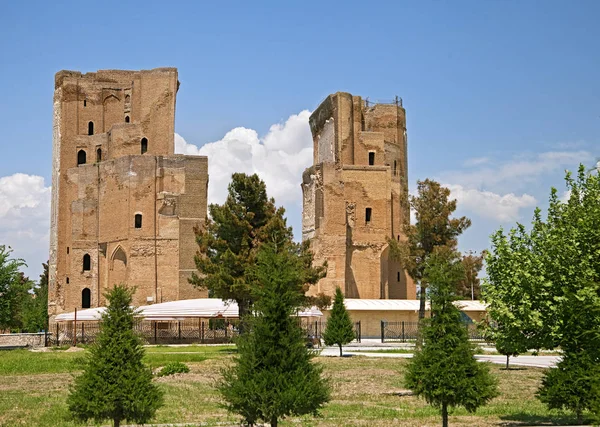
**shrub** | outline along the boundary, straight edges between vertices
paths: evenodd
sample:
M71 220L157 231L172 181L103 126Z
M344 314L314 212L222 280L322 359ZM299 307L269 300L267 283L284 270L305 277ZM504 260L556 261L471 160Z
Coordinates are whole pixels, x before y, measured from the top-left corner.
M180 373L189 373L190 369L187 365L181 362L172 362L167 364L158 372L157 376L159 377L172 375Z

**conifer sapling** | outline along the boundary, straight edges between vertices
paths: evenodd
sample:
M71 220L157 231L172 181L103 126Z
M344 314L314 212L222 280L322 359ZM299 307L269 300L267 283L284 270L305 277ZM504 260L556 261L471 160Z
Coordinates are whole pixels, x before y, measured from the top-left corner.
M305 268L296 243L286 242L283 248L272 245L264 245L259 252L254 276L262 285L256 299L254 315L247 319L248 331L237 340L238 355L234 360L234 364L222 372L223 378L218 388L226 402L225 407L230 411L241 415L247 424L253 425L258 421L268 422L272 426L278 426L279 419L292 415L316 414L329 399L330 387L327 380L322 377L322 366L311 361L316 354L306 348L304 336L296 314L305 299L303 288L305 281Z
M105 296L109 302L106 312L102 316L100 331L96 343L90 347L83 373L76 379L67 400L68 407L73 417L81 421L93 420L99 422L111 418L115 427L119 426L122 420L138 423L144 423L151 419L162 404L163 394L156 385L152 383L152 371L143 363L144 349L140 338L133 329L135 320L134 316L135 312L131 305L133 291L122 284L116 286Z
M340 288L337 287L333 305L330 316L327 322L326 328L323 335L325 345L339 345L340 357L343 355L342 346L349 343L355 339L354 325L344 304L344 297Z
M466 327L461 321L460 311L453 303L456 299L454 291L463 274L460 260L456 252L449 250L437 250L429 260L426 271L430 292L432 318L424 320L425 324L423 331L424 343L422 349L416 352L408 367L405 377L406 384L416 395L424 397L428 403L441 409L443 426L448 426L448 408L463 406L471 413L498 395L496 379L489 373L488 365L475 361L473 347L469 341Z

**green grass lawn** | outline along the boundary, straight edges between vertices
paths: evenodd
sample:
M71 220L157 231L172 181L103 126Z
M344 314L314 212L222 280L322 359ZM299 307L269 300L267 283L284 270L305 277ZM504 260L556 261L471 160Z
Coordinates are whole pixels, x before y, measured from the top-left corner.
M330 357L315 359L325 366L325 374L330 377L333 385L333 399L324 409L320 418L308 417L288 421L282 425L322 426L436 426L440 424L439 414L422 400L412 396L398 396L404 390L402 376L408 362L403 359L357 357L345 358ZM32 426L48 427L77 425L69 420L65 402L70 382L80 369L85 352L56 351L36 353L22 350L0 352L0 426ZM206 425L239 425L239 417L227 413L220 406L221 400L213 387L219 376L219 370L230 361L234 346L204 346L174 347L147 347L146 361L154 368L176 360L186 363L191 368L191 373L155 379L165 393L165 406L157 412L154 423L202 423ZM451 415L450 424L454 426L521 426L530 425L575 424L575 418L556 412L549 412L534 396L543 373L543 369L533 368L510 371L503 371L500 366L492 365L492 372L499 378L501 395L472 415L460 408Z

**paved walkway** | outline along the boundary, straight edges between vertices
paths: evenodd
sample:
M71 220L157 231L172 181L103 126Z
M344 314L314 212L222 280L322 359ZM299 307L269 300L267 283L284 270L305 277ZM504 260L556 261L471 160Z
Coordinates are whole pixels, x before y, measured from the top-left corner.
M409 352L415 348L412 344L402 343L382 343L375 340L363 340L363 343L353 343L342 348L344 356L358 356L388 358L412 358L413 354ZM560 356L549 356L539 355L537 356L525 355L510 358L510 365L519 366L542 367L540 368L553 367L560 360ZM482 361L488 361L492 363L506 365L506 357L502 355L475 355L476 359ZM321 350L320 356L331 357L339 356L339 347L326 347ZM406 353L401 353L385 352L385 350L395 350L397 349L406 350Z

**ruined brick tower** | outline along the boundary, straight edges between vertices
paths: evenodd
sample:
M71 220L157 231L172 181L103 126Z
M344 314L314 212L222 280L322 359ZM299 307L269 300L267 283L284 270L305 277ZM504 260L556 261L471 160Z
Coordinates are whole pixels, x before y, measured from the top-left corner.
M207 157L174 155L174 122L176 94L179 86L177 70L173 67L139 71L104 70L87 74L71 71L59 71L55 77L53 133L52 197L49 278L49 312L51 316L67 311L105 305L103 293L114 284L124 282L137 287L133 304L138 305L204 296L187 282L195 267L193 259L196 249L193 227L205 221L207 206Z
M413 283L397 262L389 259L388 238L403 239L403 225L409 221L407 177L407 144L405 111L400 102L370 104L348 93L339 92L327 97L309 118L314 144L314 164L303 173L303 239L310 239L317 263L326 260L328 264L327 275L311 292L333 295L338 285L348 298L378 299L414 299L416 291Z

